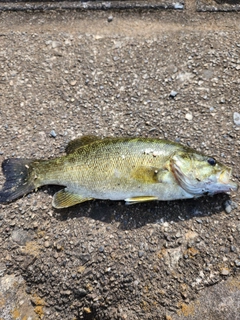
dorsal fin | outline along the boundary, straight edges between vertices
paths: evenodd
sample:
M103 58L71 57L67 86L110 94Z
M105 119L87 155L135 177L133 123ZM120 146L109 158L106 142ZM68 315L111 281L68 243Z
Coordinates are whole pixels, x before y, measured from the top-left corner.
M67 154L73 153L74 152L79 148L83 146L91 143L98 140L102 140L100 139L102 138L91 135L88 135L77 138L69 142L65 150Z

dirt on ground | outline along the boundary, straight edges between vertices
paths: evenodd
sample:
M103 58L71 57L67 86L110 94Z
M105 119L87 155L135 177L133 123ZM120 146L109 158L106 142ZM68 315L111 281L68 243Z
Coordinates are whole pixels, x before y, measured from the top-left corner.
M203 153L213 156L233 169L233 179L240 184L240 114L240 36L240 20L238 12L220 13L195 13L194 3L189 1L185 11L96 11L8 12L0 14L0 161L10 157L45 159L64 155L66 144L73 138L88 134L99 136L136 136L166 138L189 146ZM145 203L127 206L121 201L90 201L67 209L57 210L51 207L52 196L60 188L47 186L11 203L0 205L0 320L22 319L70 320L77 319L154 319L179 320L185 319L240 320L240 192L190 200ZM0 186L5 182L1 173Z

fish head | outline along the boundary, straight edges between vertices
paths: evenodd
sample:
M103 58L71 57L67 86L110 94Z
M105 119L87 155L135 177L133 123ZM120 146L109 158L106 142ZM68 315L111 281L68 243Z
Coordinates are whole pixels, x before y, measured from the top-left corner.
M172 171L179 185L187 192L195 197L201 196L205 194L212 195L219 193L228 193L231 191L235 191L238 189L238 185L231 180L232 169L219 162L213 158L193 152L186 151L188 152L177 153L172 157L170 162Z

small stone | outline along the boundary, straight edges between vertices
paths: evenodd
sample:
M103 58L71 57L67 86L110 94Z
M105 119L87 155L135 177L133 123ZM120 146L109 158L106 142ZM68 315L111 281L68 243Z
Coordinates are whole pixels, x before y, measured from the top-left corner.
M220 101L221 104L224 104L225 103L225 99L223 98L221 98Z
M50 135L54 138L56 138L57 135L55 131L53 129L50 133Z
M234 112L233 117L233 118L235 125L240 126L240 113L236 112Z
M229 274L229 269L225 268L224 267L221 271L221 275L225 275L225 276Z
M65 293L66 295L70 295L71 293L71 291L70 290L66 290Z
M57 41L52 41L52 48L56 48L62 45L61 44L61 43Z
M113 16L111 14L108 18L108 22L112 22L113 20Z
M236 259L238 260L235 260L235 265L238 267L240 267L240 260Z
M59 256L57 252L55 252L53 256L56 260Z
M170 92L170 97L173 98L175 98L177 95L179 93L173 90Z
M87 291L83 289L75 289L74 292L75 295L79 297L83 297L87 295Z
M100 246L99 248L99 252L103 253L104 251L104 246Z
M226 204L224 210L225 208L225 212L228 214L231 213L232 209L231 205L230 204Z
M38 228L38 222L36 221L33 222L33 227L34 229Z
M138 257L141 258L144 254L144 252L143 251L139 251L138 253Z
M50 247L50 242L49 241L45 241L44 245L46 248Z
M224 209L227 214L231 213L231 211L235 208L231 200L226 200L223 205L224 207Z
M88 307L84 307L83 309L85 313L90 314L91 313L91 309Z
M187 113L185 116L185 120L186 118L189 122L190 121L193 119L193 115L191 113Z
M71 82L70 80L70 85L73 86L75 86L77 82L76 80L72 80Z
M230 248L231 252L237 252L237 248L233 245L231 245Z
M20 245L24 246L30 239L27 231L20 229L18 229L13 231L11 236L13 241Z

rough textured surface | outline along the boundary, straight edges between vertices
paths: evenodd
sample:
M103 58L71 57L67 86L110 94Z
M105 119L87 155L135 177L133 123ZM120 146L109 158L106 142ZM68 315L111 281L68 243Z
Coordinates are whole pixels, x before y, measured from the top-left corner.
M156 9L154 10L162 9L173 9L180 10L184 9L184 0L179 1L169 0L160 0L140 1L136 0L104 1L54 1L29 1L25 2L17 0L13 1L5 0L0 0L0 11L15 11L38 10L42 10L46 11L51 10L60 10L58 9L67 10L111 10L116 9L120 10L139 9ZM112 21L112 19L108 19L108 23Z
M225 12L230 11L239 11L240 9L240 1L238 0L196 0L197 6L197 10L200 11L213 11L211 12L221 11Z
M95 134L101 136L141 136L164 137L181 142L216 157L232 167L235 180L239 181L240 129L234 122L234 112L239 112L239 72L240 68L239 17L233 12L230 17L223 14L194 16L172 12L112 13L112 22L108 22L109 13L52 13L1 14L0 55L1 85L0 118L0 160L10 157L47 158L62 154L68 141L84 134ZM10 277L24 282L22 287L31 304L27 304L37 319L196 319L238 319L239 307L240 233L240 194L232 195L232 201L225 195L186 201L160 202L126 206L122 202L94 201L65 210L58 211L51 208L51 199L56 187L46 187L10 204L0 206L0 260L1 283ZM7 315L5 299L0 298L0 319L25 319L21 312L12 314L13 306ZM217 300L222 305L221 309L211 309ZM5 180L1 174L0 184ZM5 289L1 287L2 298Z

